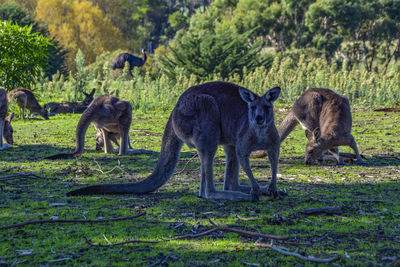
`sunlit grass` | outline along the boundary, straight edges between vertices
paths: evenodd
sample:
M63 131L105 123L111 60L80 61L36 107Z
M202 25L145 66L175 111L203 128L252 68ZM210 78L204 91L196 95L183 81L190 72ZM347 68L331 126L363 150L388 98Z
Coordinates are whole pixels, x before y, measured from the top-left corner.
M242 266L248 263L270 266L292 266L296 264L311 264L292 257L286 256L266 248L257 247L254 243L257 239L230 233L217 232L207 237L162 242L155 244L134 244L101 248L90 247L85 240L107 245L105 237L112 243L121 242L132 238L143 240L160 240L182 235L201 232L214 228L213 224L261 233L290 236L289 243L274 241L277 245L286 247L291 251L323 258L337 254L342 257L336 264L354 266L388 264L381 258L399 255L400 204L398 200L400 174L398 170L400 148L399 113L377 113L354 107L353 133L361 152L365 157L366 167L347 162L342 168L333 165L309 167L303 164L306 139L300 126L293 131L282 145L279 169L278 188L287 190L288 198L272 201L265 195L256 203L222 201L214 202L197 197L200 183L199 160L194 150L184 146L176 174L155 193L141 196L127 195L113 195L78 197L66 197L66 192L88 184L137 181L147 177L156 164L163 131L171 108L167 111L135 111L130 136L134 147L153 150L156 154L131 156L108 155L94 150L94 127L89 127L86 137L85 151L81 158L55 161L42 159L47 155L71 151L75 145L75 128L79 119L79 114L53 116L48 120L15 120L14 125L16 146L0 152L0 225L4 226L29 220L45 220L56 216L60 219L94 219L130 216L145 211L146 215L135 219L117 222L82 224L50 224L32 225L0 231L0 260L8 264L18 263L29 266L46 265L96 265L101 266L152 265L163 255L172 257L167 261L170 266ZM269 164L266 159L253 159L252 163L254 175L263 185L269 184L270 174ZM340 205L342 214L304 216L297 210ZM225 159L220 147L215 162L215 179L218 188L222 188ZM276 116L278 124L288 110L278 104ZM32 173L37 176L6 178L9 174ZM241 182L249 184L249 180L241 170ZM109 173L116 165L121 167ZM345 147L341 151L352 152ZM66 259L59 262L48 261Z

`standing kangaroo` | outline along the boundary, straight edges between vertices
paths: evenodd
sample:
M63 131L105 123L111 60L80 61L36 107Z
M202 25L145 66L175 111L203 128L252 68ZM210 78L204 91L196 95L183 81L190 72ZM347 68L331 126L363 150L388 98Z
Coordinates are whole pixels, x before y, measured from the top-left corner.
M261 97L246 89L232 83L220 82L211 82L191 87L181 95L167 122L163 136L160 155L154 172L144 180L136 183L95 185L69 192L68 195L111 194L125 193L140 194L152 192L162 186L173 174L179 159L180 151L184 143L197 149L200 159L201 179L199 197L214 199L226 199L240 201L252 201L261 193L268 193L274 197L278 196L276 180L279 156L280 140L277 130L274 124L273 103L278 97L280 93L279 86L271 89ZM272 177L268 189L260 187L254 177L250 168L249 154L256 149L267 149L270 161ZM225 179L223 192L216 190L213 178L213 161L219 143L223 145L226 157ZM251 186L239 185L239 162L251 182Z
M10 102L14 100L16 101L19 107L22 112L22 117L25 118L25 109L27 109L32 113L36 113L40 115L45 119L48 120L48 115L47 110L40 106L34 95L30 90L23 88L16 88L7 93L7 98L9 102Z
M44 107L47 110L51 113L83 113L92 101L93 101L94 97L95 89L92 89L92 90L89 94L85 92L82 93L85 95L85 99L80 103L74 102L61 102L63 103L52 102L45 104Z
M93 122L96 128L100 129L103 135L105 153L113 153L113 148L109 137L110 133L118 134L120 137L120 142L119 155L127 155L129 138L129 130L132 119L132 109L131 104L127 101L118 99L117 97L110 95L103 95L95 98L82 115L78 123L76 130L76 147L72 154L57 154L46 158L49 159L70 158L82 154L84 148L85 134L90 123Z
M7 114L8 106L6 90L2 87L0 87L0 150L6 149L7 148L11 145L13 145L13 129L11 125L11 123L14 117L14 113L11 113L8 117ZM3 143L3 137L6 142L7 144Z
M318 88L310 88L302 94L288 114L279 126L278 131L282 142L296 126L299 122L305 130L306 137L308 138L308 142L306 146L305 161L306 164L313 164L318 160L325 151L329 150L333 155L339 165L343 164L343 159L339 155L338 146L345 145L350 146L355 152L358 163L362 164L363 162L358 150L357 145L351 133L352 123L352 119L349 101L346 97L337 94L330 89Z

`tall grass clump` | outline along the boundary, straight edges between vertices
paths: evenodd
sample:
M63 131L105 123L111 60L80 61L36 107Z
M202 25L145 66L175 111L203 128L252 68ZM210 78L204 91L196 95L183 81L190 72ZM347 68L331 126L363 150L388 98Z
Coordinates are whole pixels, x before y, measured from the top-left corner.
M320 87L332 89L338 93L347 96L352 104L356 104L373 108L384 105L389 106L394 106L399 104L400 94L400 74L398 65L393 64L386 73L381 73L369 72L361 68L354 67L350 68L345 64L339 67L335 64L328 64L326 60L322 59L316 59L306 60L303 56L296 62L289 58L283 58L277 56L269 70L262 68L258 68L251 72L245 74L241 82L241 85L262 94L268 88L279 86L282 88L282 94L279 101L286 103L292 103L307 89L313 87Z
M290 105L307 89L313 87L331 88L338 93L347 96L352 104L370 108L399 105L400 93L400 70L397 64L392 64L385 73L368 72L364 68L355 66L350 67L345 63L338 65L319 58L310 59L302 56L295 60L291 58L277 55L269 68L261 66L249 71L245 67L240 75L235 74L225 79L216 73L203 78L194 74L190 74L182 67L175 67L175 78L171 79L166 75L161 74L156 77L149 72L142 68L134 68L131 76L127 64L123 70L110 70L110 63L103 59L95 67L79 65L75 74L65 77L59 74L53 76L52 80L41 80L37 87L41 89L41 99L68 101L74 100L76 95L83 91L89 92L93 87L97 89L96 96L104 94L111 94L130 101L134 109L143 111L156 109L169 110L173 107L181 94L190 86L209 81L223 80L235 83L254 91L259 94L263 94L267 89L277 86L282 87L282 93L279 102Z

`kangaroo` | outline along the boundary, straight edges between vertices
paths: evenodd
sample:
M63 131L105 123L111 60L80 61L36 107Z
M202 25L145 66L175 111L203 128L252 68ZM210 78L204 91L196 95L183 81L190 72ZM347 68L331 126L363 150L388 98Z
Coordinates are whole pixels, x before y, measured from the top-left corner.
M47 110L51 113L83 113L89 104L93 101L94 97L95 89L92 89L92 90L89 94L84 92L82 93L85 95L85 99L80 103L74 102L61 102L63 103L52 102L45 104L44 107Z
M13 129L11 125L11 123L14 117L14 113L11 113L8 117L7 114L8 106L6 90L2 87L0 87L0 150L6 149L7 148L11 146L9 145L13 145ZM3 143L3 137L6 142L7 144Z
M103 149L104 145L104 141L103 134L101 130L101 129L96 128L97 133L96 134L95 138L96 144L96 148L95 146L96 151L99 151ZM111 132L108 133L108 134L110 141L115 144L118 148L118 152L119 150L119 144L117 139L120 139L120 133L119 131L115 133ZM128 137L128 148L133 150L132 145L131 147L129 136Z
M273 104L280 94L280 87L274 87L261 97L244 88L234 84L225 82L210 82L189 88L181 95L167 122L162 139L161 150L157 164L152 174L142 181L135 183L95 185L69 192L67 196L98 194L140 194L152 192L159 188L172 176L178 163L181 148L185 142L190 148L196 147L200 160L201 178L199 196L210 199L225 199L239 201L249 201L256 200L259 194L266 193L276 197L281 193L277 191L276 180L279 156L280 138L274 123ZM272 176L269 188L260 188L251 171L249 159L250 152L257 149L266 149L268 152ZM219 144L223 145L226 157L225 179L223 191L216 190L213 178L213 162L216 151ZM251 186L239 185L239 163L251 181Z
M314 164L322 156L325 151L329 151L334 157L339 165L343 165L343 159L339 154L338 146L346 145L351 147L354 151L359 165L364 163L359 153L356 142L351 134L352 123L352 119L349 101L346 97L340 95L329 89L321 88L310 88L301 95L296 101L293 107L278 127L278 131L282 142L296 126L299 122L304 129L308 142L306 146L305 161L306 164Z
M7 94L7 98L9 102L14 101L12 100L16 101L19 107L22 112L22 117L25 118L25 109L27 109L32 113L36 113L40 115L45 119L47 120L49 119L48 115L47 110L40 106L34 95L30 90L23 88L17 88L12 90Z
M90 123L93 122L96 128L100 129L103 135L103 139L105 140L105 153L113 153L113 148L109 137L109 133L119 133L121 145L119 151L119 155L123 155L127 154L128 148L128 136L132 118L132 109L131 104L127 101L118 99L117 97L110 95L103 95L95 98L82 115L78 123L76 130L76 148L71 154L57 154L46 158L50 159L71 158L82 154L84 148L85 134Z

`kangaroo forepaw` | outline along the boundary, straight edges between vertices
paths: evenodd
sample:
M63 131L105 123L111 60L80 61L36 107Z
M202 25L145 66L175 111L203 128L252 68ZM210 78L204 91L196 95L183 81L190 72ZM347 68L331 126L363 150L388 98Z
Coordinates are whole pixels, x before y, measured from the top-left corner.
M11 145L4 143L3 146L0 147L0 151L1 150L7 149L11 147Z
M281 191L283 190L279 190L277 191L279 199L284 199L284 197L288 196L287 191L285 190Z
M286 190L283 191L275 189L270 188L268 191L269 191L269 196L273 199L283 199L286 195L287 197L287 193Z
M259 187L255 187L255 188L253 187L250 192L251 195L256 195L258 196L264 194L263 190Z
M367 163L361 159L359 160L357 160L357 164L363 166L369 165Z

